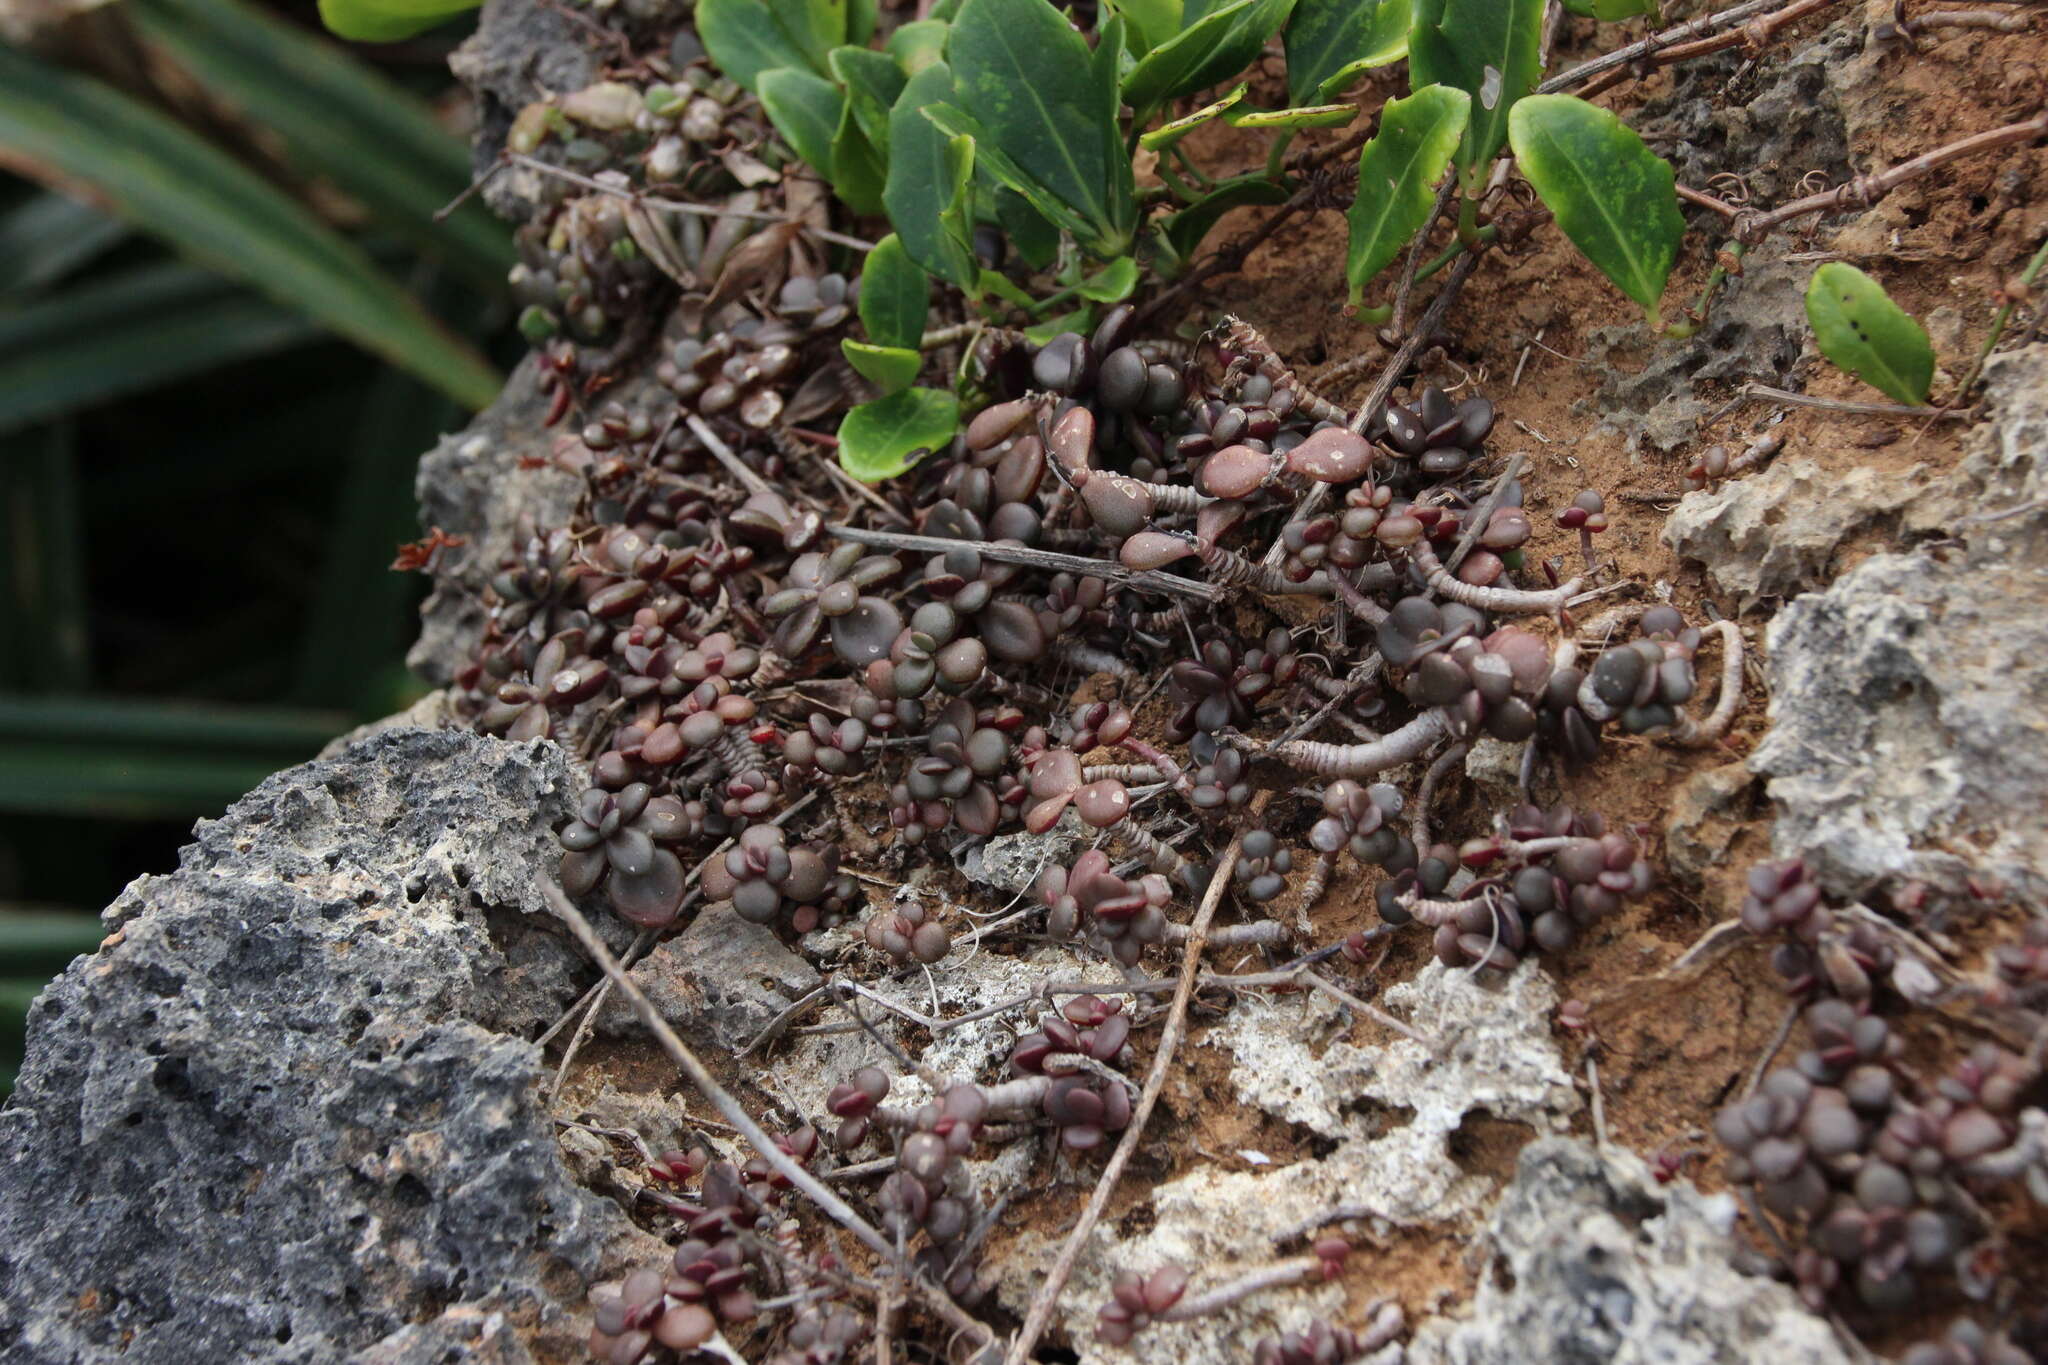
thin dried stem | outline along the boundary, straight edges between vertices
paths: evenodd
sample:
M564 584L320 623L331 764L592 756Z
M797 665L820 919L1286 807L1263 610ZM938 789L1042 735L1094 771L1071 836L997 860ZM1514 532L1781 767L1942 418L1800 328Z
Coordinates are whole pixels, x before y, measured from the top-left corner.
M929 554L941 554L965 548L975 550L987 559L1055 572L1070 572L1099 578L1107 582L1153 592L1184 595L1209 602L1219 601L1228 594L1219 586L1209 582L1152 571L1132 571L1118 562L1000 543L967 541L841 525L828 525L826 531L838 539L864 545Z
M595 192L628 201L648 209L680 215L717 218L730 217L780 224L794 223L803 231L822 240L865 252L874 250L876 244L860 238L816 227L780 213L673 200L633 192L545 162L526 154L509 152L504 155L508 162Z
M1190 1321L1217 1311L1256 1293L1297 1284L1324 1273L1325 1263L1321 1258L1312 1255L1279 1262L1249 1273L1200 1295L1184 1298L1154 1316L1156 1321L1175 1322Z
M898 1247L800 1163L783 1151L737 1099L723 1087L621 967L589 922L558 885L544 879L539 888L553 911L629 1003L640 1020L690 1082L762 1157L803 1195L887 1263L900 1266ZM942 1288L904 1271L922 1301L951 1326L972 1333L986 1343L994 1341L989 1327L965 1313Z
M1104 1211L1120 1175L1135 1152L1166 1079L1185 1028L1187 1010L1199 973L1202 953L1209 928L1239 859L1245 830L1242 824L1220 859L1192 923L1183 954L1182 969L1148 1076L1127 1126L1081 1214L1035 1293L1028 1313L1005 1358L1005 1365L1026 1365L1048 1324L1089 1236ZM1273 793L1261 792L1251 803L1248 823L1258 820Z
M1442 1048L1440 1041L1408 1024L1380 1008L1352 994L1320 974L1311 971L1303 973L1302 980L1311 987L1322 992L1346 1007L1357 1011L1422 1046L1433 1055L1440 1055Z
M1756 16L1767 15L1777 4L1777 0L1749 0L1742 4L1679 25L1617 49L1549 78L1538 86L1537 93L1556 93L1646 59L1660 65L1700 53L1690 41L1742 23ZM1784 11L1763 21L1774 27L1833 0L1805 0L1791 8L1799 12L1784 18ZM1722 33L1710 51L1741 43L1750 29Z

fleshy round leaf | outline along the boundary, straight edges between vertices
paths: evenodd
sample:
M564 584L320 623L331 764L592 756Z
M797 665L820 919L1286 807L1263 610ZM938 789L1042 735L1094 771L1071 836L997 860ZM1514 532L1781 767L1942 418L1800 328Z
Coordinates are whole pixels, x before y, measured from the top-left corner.
M319 0L319 12L324 25L339 37L360 42L397 42L438 26L476 7L480 0Z
M863 481L874 482L901 474L924 452L934 451L951 439L959 424L959 402L950 392L923 388L910 388L850 410L838 432L840 465L849 473Z
M1298 0L1284 33L1289 102L1298 106L1332 102L1365 71L1397 61L1406 55L1411 17L1409 0Z
M1822 353L1836 365L1902 403L1922 404L1927 398L1936 362L1926 333L1914 319L1895 304L1877 282L1858 268L1839 262L1829 262L1815 271L1805 298L1806 313Z
M1544 0L1414 0L1409 39L1409 63L1412 88L1441 84L1463 90L1473 101L1457 160L1465 193L1475 193L1508 134L1508 117L1513 107L1534 89L1541 71L1540 42Z
M1659 321L1658 302L1674 261L1684 225L1678 210L1672 168L1613 114L1569 95L1542 95L1519 101L1511 117L1511 139L1520 167L1570 240L1620 289L1645 309L1654 327Z
M879 387L887 394L906 388L914 382L922 364L922 355L914 349L869 344L844 337L840 342L843 355L856 371Z

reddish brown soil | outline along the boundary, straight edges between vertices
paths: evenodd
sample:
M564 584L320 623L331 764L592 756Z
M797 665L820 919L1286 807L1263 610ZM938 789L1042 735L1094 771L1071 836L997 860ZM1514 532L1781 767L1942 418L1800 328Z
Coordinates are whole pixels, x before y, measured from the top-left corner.
M1530 451L1525 483L1531 508L1555 509L1585 486L1605 491L1613 526L1598 547L1628 581L1669 584L1691 620L1710 602L1730 616L1736 607L1660 542L1665 507L1618 494L1678 489L1688 453L1632 455L1580 407L1597 392L1598 372L1580 362L1591 328L1636 322L1640 313L1546 224L1509 259L1486 262L1451 313L1449 345L1426 356L1424 375L1446 386L1476 382L1503 411L1495 448ZM1596 1010L1594 1037L1568 1040L1567 1058L1579 1063L1596 1047L1609 1138L1643 1154L1713 1150L1704 1130L1715 1109L1742 1086L1786 1008L1758 952L1734 956L1682 991L1658 993L1654 1008ZM1998 292L2048 230L2048 213L2025 192L2048 172L2048 151L2033 148L1981 156L1892 195L1876 213L1885 230L1844 243L1906 309L1923 318L1943 304L1962 314L1961 347L1936 337L1949 385L1967 368L1998 304ZM1947 30L1883 65L1885 110L1874 137L1852 143L1861 169L1884 167L1963 135L2027 116L2041 103L2048 44L2042 35ZM1254 254L1241 274L1219 279L1182 321L1195 330L1226 310L1252 323L1307 377L1358 354L1382 355L1375 331L1344 314L1345 219L1332 209L1295 218ZM1758 797L1726 823L1728 854L1695 891L1666 884L1568 953L1545 959L1562 997L1596 1001L1665 965L1737 904L1742 871L1768 853L1768 806ZM1314 1158L1303 1135L1263 1115L1199 1099L1228 1091L1226 1056L1187 1045L1108 1220L1144 1217L1145 1190L1174 1173L1252 1146L1281 1162ZM1766 726L1760 674L1752 671L1750 700L1720 751L1686 752L1628 739L1610 740L1597 765L1564 781L1563 796L1638 832L1657 854L1674 795L1690 775L1746 756ZM1828 470L1950 468L1960 456L1959 428L1795 408L1780 428L1792 452ZM1354 1308L1391 1293L1415 1316L1469 1294L1476 1265L1463 1238L1403 1234L1353 1260L1346 1282ZM649 1049L611 1046L586 1050L563 1100L566 1109L603 1082L665 1092L673 1079ZM1318 943L1373 925L1369 880L1347 866L1313 916ZM1993 1209L2011 1224L2018 1282L2048 1283L2048 1217L2016 1198ZM889 864L869 833L886 816L880 791L866 786L838 796L849 862L869 869ZM1517 1125L1481 1119L1460 1136L1467 1168L1506 1179L1529 1132ZM1008 1229L1069 1227L1088 1191L1070 1183L1018 1201L1004 1219ZM1851 1321L1875 1349L1895 1349L1950 1318L1961 1302L1930 1295L1926 1312L1904 1322ZM1199 162L1219 177L1263 163L1264 145L1205 130L1190 141ZM1665 302L1673 316L1697 295L1717 239L1695 222ZM1616 29L1574 20L1561 35L1553 70L1623 41ZM1484 828L1479 795L1454 785L1437 825L1452 835ZM1427 960L1425 935L1397 936L1378 979L1401 981ZM1768 409L1751 404L1698 436L1739 450ZM1619 86L1600 101L1623 113L1670 86L1669 72ZM1824 365L1808 375L1808 393L1869 401L1875 394ZM1539 517L1539 551L1577 561L1577 545ZM1266 209L1235 213L1213 241L1250 232ZM1716 1186L1718 1156L1689 1159L1686 1174ZM1836 570L1885 545L1874 536L1845 547ZM1355 401L1378 366L1326 395ZM1761 649L1764 614L1740 619L1751 650ZM1303 137L1295 150L1340 140L1340 130ZM1949 1052L1976 1040L1959 1034L1932 1044ZM1156 726L1164 702L1153 702L1140 720ZM1138 1033L1141 1056L1157 1034Z

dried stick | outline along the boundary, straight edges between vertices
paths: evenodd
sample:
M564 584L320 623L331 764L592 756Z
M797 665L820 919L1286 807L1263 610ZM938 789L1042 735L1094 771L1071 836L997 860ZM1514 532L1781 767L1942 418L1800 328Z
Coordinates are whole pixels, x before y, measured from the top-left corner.
M1537 93L1556 93L1649 57L1659 65L1744 42L1750 29L1735 30L1710 40L1717 46L1703 49L1689 41L1772 11L1778 0L1748 0L1743 4L1692 20L1597 57L1546 80L1538 86ZM1808 11L1833 0L1804 0L1800 3L1763 20L1765 34Z
M719 1082L624 971L584 915L557 884L543 878L539 888L552 909L633 1008L636 1015L690 1082L760 1155L796 1189L888 1264L901 1264L897 1246L779 1146L739 1102ZM904 1272L923 1302L957 1330L973 1333L989 1344L995 1339L989 1328L963 1311L943 1289L918 1276L911 1276Z
M930 554L941 554L965 548L975 550L986 559L1057 572L1070 572L1099 578L1107 582L1160 593L1176 593L1214 603L1227 595L1224 589L1210 582L1151 571L1133 571L1114 561L998 543L983 543L841 525L828 525L825 530L837 539L865 545Z
M1886 170L1853 178L1834 189L1799 199L1768 212L1747 212L1736 220L1731 235L1754 247L1775 228L1791 220L1813 213L1827 214L1868 207L1900 185L1965 156L2048 137L2048 109L2032 118L1967 137L1913 158Z
M1005 1365L1026 1365L1048 1324L1090 1233L1105 1209L1119 1176L1133 1155L1163 1087L1185 1027L1187 1011L1197 979L1208 930L1239 859L1246 826L1241 824L1219 861L1190 928L1178 984L1169 1008L1150 1072L1124 1132L1087 1203L1035 1295L1027 1316L1005 1358ZM1263 792L1253 799L1246 824L1258 819L1273 793Z
M709 217L729 217L780 224L795 222L807 233L822 240L865 252L875 249L875 243L863 239L808 225L780 213L678 201L634 192L545 162L526 154L506 152L506 161L594 192L629 201L645 208L681 215Z
M1358 1011L1422 1046L1433 1055L1441 1055L1440 1042L1378 1007L1351 994L1318 973L1305 971L1302 979L1313 988L1321 991L1344 1006Z

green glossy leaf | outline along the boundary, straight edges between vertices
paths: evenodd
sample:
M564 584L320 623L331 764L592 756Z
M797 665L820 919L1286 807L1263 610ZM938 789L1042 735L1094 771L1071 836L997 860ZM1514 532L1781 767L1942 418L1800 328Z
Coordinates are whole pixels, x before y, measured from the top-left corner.
M1364 71L1396 62L1406 55L1411 14L1409 0L1298 0L1284 34L1289 104L1299 106L1334 102Z
M330 31L343 38L354 41L384 43L401 41L443 24L476 8L480 0L319 0L318 8L322 21Z
M886 155L875 146L864 131L854 112L855 98L849 97L843 100L830 151L830 179L836 196L857 214L863 216L882 216L885 212Z
M1004 232L1011 246L1030 269L1044 269L1053 263L1059 253L1060 231L1024 197L1009 189L998 189L994 198L997 222Z
M1463 90L1435 84L1386 105L1382 111L1379 130L1360 152L1358 190L1349 211L1349 242L1346 271L1352 303L1357 302L1364 287L1404 249L1415 234L1428 224L1438 187L1459 146L1472 104Z
M1236 110L1224 114L1225 122L1232 126L1257 130L1271 130L1340 127L1348 124L1358 115L1359 109L1350 103L1275 110Z
M470 183L468 147L440 123L429 104L334 45L241 0L134 0L124 10L148 45L163 50L206 87L209 95L281 139L293 164L329 179L374 212L379 222L430 256L447 261L490 295L503 294L506 274L517 259L508 229L474 196L440 219L436 215Z
M138 267L71 286L23 308L0 312L0 432L9 431L223 366L314 340L322 334L312 321L212 272L173 262Z
M805 53L812 70L821 73L829 72L829 56L833 49L848 42L848 0L767 0L767 7L784 29Z
M1084 298L1100 303L1117 303L1130 296L1137 286L1139 273L1136 261L1127 255L1112 262L1100 271L1075 286L1075 292Z
M1806 313L1822 353L1836 365L1901 403L1920 405L1927 400L1936 361L1926 333L1914 319L1891 300L1880 284L1860 269L1842 262L1829 262L1815 271L1805 298Z
M1151 110L1168 100L1199 91L1242 72L1287 19L1296 0L1232 0L1197 19L1189 18L1187 27L1142 58L1122 83L1122 98L1146 120Z
M950 24L933 18L903 24L890 34L885 44L887 54L896 62L906 78L914 76L934 62L943 61Z
M0 141L14 167L71 185L88 186L110 210L229 278L244 281L477 409L497 396L501 379L470 347L451 336L356 246L313 217L309 211L183 127L106 86L44 65L0 44Z
M940 103L926 106L922 111L925 118L952 135L971 139L975 148L976 166L997 183L1017 193L1058 229L1071 233L1077 238L1095 240L1097 225L1084 217L1016 162L995 142L992 134L970 115L956 106Z
M999 272L985 269L979 274L979 292L985 295L991 294L1015 306L1028 309L1037 302L1033 295Z
M872 40L879 26L879 0L849 0L843 41L858 47L864 47Z
M1542 95L1520 100L1511 116L1511 138L1519 166L1571 241L1620 289L1644 308L1654 326L1660 324L1658 302L1676 256L1684 225L1677 207L1673 169L1616 116L1572 95Z
M831 61L833 76L846 87L848 106L869 142L886 162L889 149L889 115L907 83L907 75L895 60L887 54L863 48L844 46L833 50Z
M719 70L751 92L759 94L759 77L767 71L778 69L806 69L822 75L823 65L814 66L807 48L761 0L698 0L694 13L698 35Z
M1122 16L1126 24L1126 46L1133 58L1141 58L1179 32L1183 24L1181 0L1106 0L1105 8Z
M947 50L955 81L957 106L976 126L952 125L947 131L975 136L978 161L1062 226L1079 225L1075 236L1087 250L1106 256L1116 255L1128 241L1134 224L1132 170L1120 140L1116 68L1123 26L1117 18L1104 25L1099 50L1092 53L1078 31L1045 0L965 0L953 25ZM1057 201L1065 213L1049 212L1045 200Z
M840 464L848 473L863 481L874 482L899 475L929 453L946 445L959 426L959 402L950 392L923 388L909 388L850 410L838 432Z
M128 235L129 229L117 219L56 192L40 192L0 215L0 302L16 302L58 280L77 267L84 264Z
M1541 71L1540 44L1544 0L1413 0L1408 56L1412 89L1441 84L1461 89L1472 98L1471 111L1457 159L1464 193L1476 193L1507 136L1509 115L1515 104L1534 89Z
M1025 329L1024 336L1035 345L1043 346L1062 333L1071 332L1087 333L1093 325L1093 311L1085 307L1060 314Z
M834 84L805 69L780 68L759 73L758 96L773 125L799 157L829 180L832 176L834 142L844 110L845 96Z
M868 255L860 278L858 309L870 341L880 345L916 349L922 338L929 306L929 279L911 259L898 236L893 233L883 238Z
M1641 15L1656 15L1659 11L1658 0L1563 0L1563 6L1568 12L1584 17L1592 17L1608 23Z
M972 293L979 271L972 247L975 144L971 137L951 137L923 116L923 108L950 97L952 82L948 65L936 61L911 76L890 114L890 153L883 196L888 215L911 258L933 276Z
M1203 198L1166 220L1164 235L1169 247L1183 263L1191 258L1202 241L1224 214L1238 207L1278 205L1291 197L1287 189L1261 175L1249 175L1222 183Z
M914 349L865 343L849 338L841 338L842 354L854 370L881 388L885 395L907 388L914 382L922 366L922 355Z
M1139 140L1141 148L1156 151L1164 150L1195 129L1221 116L1242 100L1248 89L1248 83L1242 82L1221 98L1182 117L1160 125L1142 134Z

